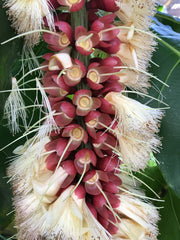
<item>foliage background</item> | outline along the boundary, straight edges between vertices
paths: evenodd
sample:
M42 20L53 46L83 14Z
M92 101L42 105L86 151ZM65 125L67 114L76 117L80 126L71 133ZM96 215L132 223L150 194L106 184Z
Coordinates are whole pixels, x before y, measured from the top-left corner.
M149 71L169 85L169 88L152 80L152 86L149 92L151 96L153 96L168 103L170 107L167 111L163 119L161 128L162 144L161 152L155 156L159 162L158 166L152 157L150 165L145 172L148 177L138 174L140 178L148 184L158 195L163 202L154 201L154 204L160 208L161 219L159 223L160 234L158 240L180 240L180 146L179 148L180 140L180 20L165 14L158 12L154 21L152 28L162 40L158 40L158 46L153 55L153 62L157 63L159 67L152 63ZM17 146L23 143L23 139L0 152L0 234L0 239L6 239L14 235L15 231L13 227L13 213L9 214L12 210L11 200L12 198L10 187L7 183L6 171L13 149ZM23 43L21 39L19 39L0 47L0 90L11 89L11 77L17 70L21 63L19 61ZM4 102L8 95L0 93L0 148L17 138L20 134L13 137L6 126L6 122L2 117ZM0 6L0 23L1 29L0 42L1 42L15 35L14 31L11 28L4 10ZM153 193L147 189L145 189L148 196L155 198ZM162 107L162 106L152 101L151 105L155 107ZM42 45L36 48L36 52L41 52ZM140 99L136 96L133 96L144 102L147 102L147 99Z

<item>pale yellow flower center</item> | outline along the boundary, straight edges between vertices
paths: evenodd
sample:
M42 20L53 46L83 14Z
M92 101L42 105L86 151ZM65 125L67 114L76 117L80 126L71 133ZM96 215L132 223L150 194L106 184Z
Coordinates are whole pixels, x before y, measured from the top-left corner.
M79 106L83 108L87 108L86 109L90 107L91 105L91 100L88 96L84 96L80 98L79 102Z
M76 128L72 130L72 135L75 139L79 139L82 138L83 133L81 128Z
M79 46L88 51L92 49L92 42L90 38L87 39L87 36L81 36L80 38L79 36L78 42L78 46Z
M62 45L66 45L70 43L70 42L66 34L64 33L62 33L60 38L60 42Z
M89 72L87 77L92 81L92 82L97 83L99 82L99 78L97 72L93 70Z
M71 4L75 4L80 2L80 0L69 0L67 1Z
M72 67L68 73L69 77L73 79L79 79L81 76L81 71L79 67L77 66L73 66L75 67Z
M90 161L90 156L89 152L86 152L85 156L83 157L85 158L81 158L80 161L82 163L89 163Z
M94 119L90 121L89 120L88 125L93 126L95 126L97 122L97 119Z

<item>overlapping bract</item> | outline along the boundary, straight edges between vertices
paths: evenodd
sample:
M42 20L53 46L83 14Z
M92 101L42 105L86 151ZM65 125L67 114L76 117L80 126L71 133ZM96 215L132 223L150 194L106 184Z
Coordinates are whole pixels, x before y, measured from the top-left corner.
M158 232L156 225L159 215L153 205L143 202L143 192L139 191L139 197L134 197L133 185L129 177L121 172L122 163L127 169L136 171L146 168L151 151L158 151L160 141L157 135L162 112L151 108L125 96L120 92L127 87L145 92L149 86L147 67L155 44L152 35L149 31L150 18L148 17L153 15L154 1L127 1L97 1L91 0L84 6L85 1L58 0L59 5L68 7L69 11L75 12L86 6L89 13L89 30L82 25L72 29L67 19L64 13L54 18L55 31L44 33L43 38L51 51L43 56L44 61L42 65L45 73L42 79L43 88L48 95L48 103L56 126L55 131L51 131L39 141L36 137L26 143L24 147L16 149L15 153L20 155L9 167L8 174L13 180L13 186L15 195L14 204L17 213L16 218L19 240L56 239L88 240L95 239L120 239L156 240ZM103 59L93 56L95 49L106 52L107 57ZM91 58L89 65L85 62L79 60L79 55ZM102 17L98 17L98 9L111 12ZM72 49L77 52L77 58L72 57L71 53ZM44 24L48 27L47 17ZM55 5L53 0L51 4ZM142 44L144 40L144 49Z

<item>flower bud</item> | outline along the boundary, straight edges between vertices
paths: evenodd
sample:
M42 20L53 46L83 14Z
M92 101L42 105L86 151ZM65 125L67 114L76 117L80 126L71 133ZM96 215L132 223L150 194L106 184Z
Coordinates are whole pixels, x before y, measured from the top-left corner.
M78 11L84 6L85 0L57 0L59 4L64 6L68 6L70 11L72 12L76 12Z
M75 156L75 160L74 163L76 168L78 172L78 173L82 174L84 170L85 167L86 169L85 173L86 172L89 170L90 166L91 163L94 167L96 164L97 159L95 154L94 153L91 149L81 149L81 150L77 152Z
M99 41L99 37L97 33L93 31L86 32L88 31L82 26L77 26L75 30L75 36L76 42L75 44L76 48L80 54L85 55L90 55L93 51L93 47L97 45Z
M101 102L100 99L94 97L90 97L92 96L92 92L89 90L83 89L78 91L74 94L73 101L73 105L74 103L77 107L76 112L77 115L82 116L86 116L89 112L98 108L101 106Z

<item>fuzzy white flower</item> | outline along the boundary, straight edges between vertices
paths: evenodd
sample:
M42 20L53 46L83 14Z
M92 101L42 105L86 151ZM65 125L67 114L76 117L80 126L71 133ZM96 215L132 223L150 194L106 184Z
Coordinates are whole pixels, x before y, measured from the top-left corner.
M14 158L9 167L7 172L8 176L12 182L13 186L14 193L16 194L23 193L27 193L31 191L32 189L32 180L37 173L40 169L44 168L45 160L47 156L46 152L44 148L45 144L49 142L49 136L44 138L39 141L35 142L35 138L30 139L23 145L25 146L20 146L14 150L14 152L17 156ZM38 150L41 149L41 151Z
M142 104L135 100L129 98L119 93L113 92L109 92L104 98L111 103L114 108L116 113L116 117L118 121L118 125L115 131L119 142L119 146L124 162L133 170L143 169L146 167L151 151L157 152L160 145L160 140L156 134L159 130L159 122L163 114L161 110L151 108L148 106Z
M49 240L60 239L67 240L69 239L78 240L101 239L106 240L110 239L111 236L101 225L94 217L88 208L85 202L85 199L78 196L74 193L71 195L74 186L70 186L65 190L61 193L62 194L49 204L42 201L39 206L39 198L37 194L31 193L26 196L20 197L19 199L15 198L15 207L17 212L16 216L16 220L18 227L18 239L35 240L44 238Z
M125 26L125 29L121 28L118 37L123 43L127 48L129 45L129 52L132 52L132 56L136 56L136 61L133 62L123 58L121 52L117 53L122 59L125 65L135 67L139 70L146 72L148 66L151 59L152 53L156 44L154 40L155 35L149 30L153 15L155 14L155 0L119 0L115 3L121 8L115 13L120 19L123 24L120 24L120 26ZM149 79L148 75L141 72L138 72L139 75L138 80L136 85L128 85L134 89L146 91L146 89L151 85L148 83Z
M8 13L9 17L12 22L12 26L16 29L19 34L35 30L40 30L44 24L43 19L45 17L46 17L48 25L49 25L50 29L54 30L54 25L52 13L52 7L48 1L46 0L6 0L4 6L8 8ZM30 34L25 37L27 45L32 46L36 44L39 40L40 32Z

